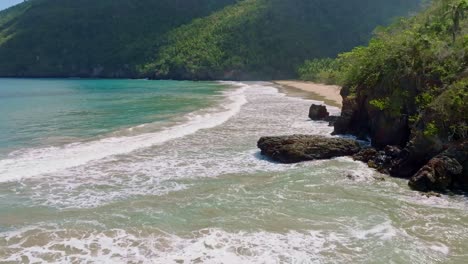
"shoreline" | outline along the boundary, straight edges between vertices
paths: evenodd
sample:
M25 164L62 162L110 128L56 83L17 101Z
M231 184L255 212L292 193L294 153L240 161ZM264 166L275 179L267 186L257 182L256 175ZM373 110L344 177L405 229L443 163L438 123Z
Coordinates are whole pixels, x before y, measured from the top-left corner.
M297 96L305 98L319 101L323 101L327 105L342 108L342 98L340 94L341 87L334 85L328 85L310 82L295 80L274 80L273 83L279 86L279 88L287 94L291 96Z

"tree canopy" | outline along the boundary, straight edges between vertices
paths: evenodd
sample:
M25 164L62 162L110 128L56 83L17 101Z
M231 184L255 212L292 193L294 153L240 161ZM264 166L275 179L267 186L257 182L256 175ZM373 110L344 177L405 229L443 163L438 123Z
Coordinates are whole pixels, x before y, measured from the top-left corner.
M67 76L96 77L142 77L192 79L262 79L294 77L296 67L306 59L334 56L338 53L367 42L375 26L389 23L395 16L406 15L418 7L420 0L265 0L45 0L30 0L0 13L0 76L62 77Z

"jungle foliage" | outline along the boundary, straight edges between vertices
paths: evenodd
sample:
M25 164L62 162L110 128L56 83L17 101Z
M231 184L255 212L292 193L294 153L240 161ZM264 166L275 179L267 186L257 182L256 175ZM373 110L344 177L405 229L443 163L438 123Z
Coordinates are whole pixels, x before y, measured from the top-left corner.
M379 28L367 46L356 47L350 52L340 54L335 61L320 64L308 62L300 68L299 73L305 79L314 81L333 82L343 85L349 96L356 96L366 98L369 108L385 112L387 117L401 118L407 116L413 128L422 130L427 137L431 136L448 137L453 140L467 137L468 127L468 103L468 0L434 0L428 8L416 16L403 19L386 28ZM321 80L318 72L331 72L333 79ZM334 65L332 69L327 65Z

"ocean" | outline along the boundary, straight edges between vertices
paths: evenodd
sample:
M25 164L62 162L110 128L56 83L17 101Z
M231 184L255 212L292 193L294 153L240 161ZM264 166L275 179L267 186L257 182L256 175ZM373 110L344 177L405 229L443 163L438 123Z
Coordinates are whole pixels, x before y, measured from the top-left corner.
M46 79L0 79L0 263L335 263L466 263L468 256L468 198L456 195L429 198L409 189L405 180L386 177L349 158L342 158L285 165L271 162L260 155L255 143L261 136L296 134L330 135L333 129L326 123L310 121L307 116L309 106L317 101L285 95L270 82L193 82L132 80ZM332 114L339 114L339 108L327 107Z

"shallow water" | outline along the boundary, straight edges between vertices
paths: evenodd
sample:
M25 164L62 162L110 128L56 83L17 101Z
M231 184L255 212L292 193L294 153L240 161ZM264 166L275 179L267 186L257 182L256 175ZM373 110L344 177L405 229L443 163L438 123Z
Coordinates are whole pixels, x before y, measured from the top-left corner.
M22 262L169 263L465 263L468 258L468 199L461 196L427 198L409 190L404 180L387 178L384 182L375 178L382 177L361 163L344 158L291 165L276 164L262 158L255 146L259 136L299 133L328 135L333 130L325 123L308 121L306 114L312 101L285 96L269 83L225 83L223 89L217 88L204 96L211 100L188 113L183 111L167 119L166 123L154 122L142 130L117 127L115 131L96 135L71 143L26 147L0 160L0 260ZM353 181L345 177L350 173L355 176ZM336 114L340 110L330 107L330 111Z
M26 147L32 147L64 143L72 143L83 139L120 131L124 128L141 127L150 124L160 124L182 115L209 106L221 91L219 83L199 82L182 82L134 80L52 79L0 79L0 136L0 155Z

